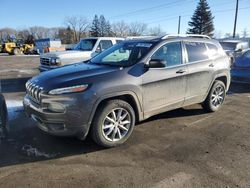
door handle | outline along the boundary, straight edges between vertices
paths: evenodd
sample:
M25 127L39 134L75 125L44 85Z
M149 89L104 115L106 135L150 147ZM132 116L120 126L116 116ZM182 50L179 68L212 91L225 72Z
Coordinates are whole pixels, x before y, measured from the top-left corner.
M182 74L186 72L186 70L181 69L176 72L178 74Z
M212 63L208 65L210 66L208 67L214 67L214 64Z

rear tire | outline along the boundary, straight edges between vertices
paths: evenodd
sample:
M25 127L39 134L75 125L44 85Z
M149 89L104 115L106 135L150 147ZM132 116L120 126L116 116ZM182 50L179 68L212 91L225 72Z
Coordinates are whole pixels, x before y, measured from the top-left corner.
M224 102L226 94L226 89L225 84L221 81L216 79L206 99L202 104L202 106L206 111L210 112L214 112L219 110L222 106Z
M7 135L7 109L5 100L3 95L1 93L0 95L0 138L6 137Z
M91 131L93 140L99 145L103 146L108 148L117 146L122 144L127 141L127 140L130 136L134 128L135 122L135 113L131 105L126 102L122 100L111 100L100 106L97 111L94 118Z

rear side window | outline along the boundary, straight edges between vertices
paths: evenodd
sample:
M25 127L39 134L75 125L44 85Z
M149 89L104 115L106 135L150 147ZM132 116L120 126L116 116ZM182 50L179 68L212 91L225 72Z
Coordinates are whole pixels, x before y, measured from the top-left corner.
M206 44L208 48L208 53L209 57L213 57L219 55L219 50L217 46L213 44L209 43L206 43Z
M191 62L200 61L208 59L207 50L207 49L204 43L200 42L185 42L185 46L187 51L188 57L188 61Z

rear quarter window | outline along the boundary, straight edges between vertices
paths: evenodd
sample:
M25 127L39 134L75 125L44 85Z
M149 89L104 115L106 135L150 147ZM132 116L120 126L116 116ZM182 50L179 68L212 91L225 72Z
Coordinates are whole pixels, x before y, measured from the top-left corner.
M219 55L219 50L217 46L213 44L209 43L206 43L206 44L208 48L208 56L211 58L215 57Z
M185 42L185 46L187 51L188 57L188 61L189 63L192 62L207 60L209 58L208 56L207 49L205 45L205 43L199 42Z

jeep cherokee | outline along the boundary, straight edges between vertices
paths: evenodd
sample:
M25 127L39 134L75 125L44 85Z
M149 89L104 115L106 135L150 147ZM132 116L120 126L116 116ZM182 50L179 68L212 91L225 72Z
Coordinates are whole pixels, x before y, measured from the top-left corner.
M86 63L80 63L64 67L43 73L36 77L30 80L26 83L27 93L24 99L24 106L28 115L38 122L38 127L49 134L63 136L75 136L83 140L89 132L95 142L105 147L111 147L119 145L125 142L130 136L136 122L144 120L154 115L171 110L197 103L201 104L206 111L213 112L219 110L223 104L230 82L230 63L227 56L218 42L207 37L199 37L189 36L185 37L175 36L165 36L163 37L150 39L130 40L119 43L98 55Z

